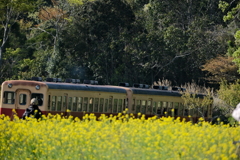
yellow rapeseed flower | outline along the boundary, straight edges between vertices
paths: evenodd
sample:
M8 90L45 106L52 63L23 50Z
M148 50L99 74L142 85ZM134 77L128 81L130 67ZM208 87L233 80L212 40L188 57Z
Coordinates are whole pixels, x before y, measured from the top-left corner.
M47 156L50 159L114 159L118 160L127 159L159 159L228 159L237 159L238 157L236 153L238 145L233 145L233 141L240 141L240 126L230 127L227 125L213 125L209 122L201 121L201 125L193 125L192 123L183 121L179 118L175 119L171 116L158 118L155 116L147 119L143 118L144 114L138 113L139 116L143 115L141 119L133 117L133 114L117 116L109 116L102 114L98 122L94 114L86 114L83 120L72 116L67 116L63 119L61 115L49 115L39 122L35 119L12 121L8 118L0 119L0 147L1 151L0 156L6 159L46 159Z

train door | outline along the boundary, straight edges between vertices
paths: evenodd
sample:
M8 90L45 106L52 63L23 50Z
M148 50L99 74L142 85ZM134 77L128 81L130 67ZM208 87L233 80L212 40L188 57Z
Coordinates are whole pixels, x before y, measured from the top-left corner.
M15 109L17 113L17 114L20 118L26 109L27 108L28 108L30 104L31 92L28 90L22 89L20 89L16 91L16 96Z

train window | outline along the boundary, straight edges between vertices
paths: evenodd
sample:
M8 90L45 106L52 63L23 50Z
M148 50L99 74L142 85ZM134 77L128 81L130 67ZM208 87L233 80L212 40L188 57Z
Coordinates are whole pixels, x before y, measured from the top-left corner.
M196 110L197 114L195 115L201 117L203 115L204 111L204 109L200 107L197 107Z
M209 111L208 113L208 117L211 117L212 113L212 105L208 105L207 107Z
M152 101L150 99L147 103L147 111L145 111L149 114L151 114L152 110Z
M167 109L168 115L172 115L173 103L174 102L167 102L168 106Z
M117 111L118 99L114 99L114 100L113 113L117 113Z
M73 106L72 111L77 111L77 97L73 97Z
M123 104L124 103L123 105L124 109L123 107L124 111L126 107L127 109L128 107L128 98L124 99L124 100Z
M49 94L48 99L48 110L50 110L50 103L51 105L50 101L51 103L50 99L51 101L51 96Z
M123 111L127 108L129 107L125 104L127 104L127 99L123 99L122 111Z
M191 110L193 110L193 114L190 115L197 116L198 116L199 110L198 112L198 107L195 108Z
M198 115L201 116L199 117L204 116L204 106L203 108L199 108Z
M189 114L189 109L184 109L184 116L188 116Z
M68 100L68 110L72 111L72 97L69 97Z
M194 114L195 114L194 110L195 112L195 109L189 109L188 114L188 115L195 116Z
M34 98L36 98L38 101L38 106L42 106L43 104L43 94L36 93L32 93L31 95L31 99Z
M141 113L145 114L146 112L146 101L144 99L142 102L141 109Z
M133 99L132 106L132 110L134 114L135 108L135 99Z
M209 107L208 105L205 109L204 107L204 117L207 117L209 112L208 113Z
M27 95L25 94L20 94L19 97L19 104L22 105L26 105L26 103Z
M15 94L16 93L12 92L5 91L3 97L4 100L2 101L6 104L14 104L15 100Z
M203 108L198 108L197 113L197 115L201 117L203 112Z
M84 98L80 97L78 99L78 104L77 111L82 111L82 99Z
M141 101L139 100L137 100L136 109L136 113L140 113Z
M94 107L94 112L98 112L98 108L99 98L95 98Z
M94 98L90 97L92 98L89 98L89 107L88 112L93 112L93 108Z
M62 98L63 97L59 96L57 98L57 111L61 111L62 103Z
M181 103L180 102L179 107L178 116L183 116L184 109L184 105Z
M105 103L104 112L108 112L108 99L105 99Z
M110 112L111 114L112 110L113 99L112 95L109 99L109 101L108 112Z
M54 111L56 110L56 96L52 96L52 106L51 110Z
M66 111L67 107L67 96L64 96L63 102L63 106L62 111Z
M122 99L119 99L118 102L118 111L116 112L121 113L123 110L123 106L122 103L123 105L122 101L123 103Z
M163 102L162 107L163 105L163 114L165 115L167 112L167 102Z
M178 116L178 112L179 104L178 102L174 102L174 116Z
M162 108L163 110L162 105L163 104L160 100L160 102L157 102L157 114L159 115L163 114Z
M99 112L103 112L104 100L104 98L100 98L100 101Z
M153 114L157 114L156 109L157 111L157 102L153 102L152 112Z
M87 111L88 103L88 97L84 97L83 111Z

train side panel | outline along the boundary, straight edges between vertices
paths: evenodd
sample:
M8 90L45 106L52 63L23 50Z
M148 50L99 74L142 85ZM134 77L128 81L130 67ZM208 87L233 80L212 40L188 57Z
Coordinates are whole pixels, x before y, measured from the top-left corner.
M71 114L73 116L79 117L81 118L84 114L91 113L95 113L97 116L101 114L109 114L122 112L126 107L126 97L127 97L126 93L102 92L104 91L95 91L73 90L64 90L50 89L48 93L48 97L49 101L48 106L48 111L45 113L58 114L67 115Z
M154 91L154 93L150 94L149 94L138 92L133 93L133 106L131 112L136 113L134 114L141 113L146 115L146 117L157 116L159 117L167 113L169 115L172 111L173 108L175 113L175 115L179 108L183 103L183 101L180 94L176 96L171 96L167 91L161 92L163 91ZM151 92L150 89L149 92Z
M94 113L98 118L101 114L110 115L116 115L123 112L127 107L129 112L139 117L139 113L144 114L146 118L153 116L171 116L180 117L188 119L188 115L192 115L196 119L201 116L198 111L190 110L183 105L184 101L181 97L182 95L177 91L164 90L128 87L104 85L79 84L67 83L45 82L18 80L13 80L11 81L6 81L2 84L0 108L0 114L4 114L12 117L13 115L12 109L15 109L19 117L21 117L26 108L30 105L30 99L35 98L39 99L39 107L44 114L60 114L64 116L73 115L71 116L82 118L85 114ZM211 118L212 109L210 105L206 110L201 111L205 113L207 118ZM199 95L199 99L203 99L203 96Z
M136 88L132 88L133 94L133 102L132 109L130 112L134 113L136 116L138 113L145 114L147 118L148 117L156 116L158 117L167 116L180 117L181 119L185 118L186 120L190 120L189 114L190 116L191 114L191 119L195 122L197 121L199 117L203 117L202 116L199 112L205 113L204 115L207 121L211 118L211 106L207 106L209 107L205 109L202 109L200 112L196 110L190 110L186 107L184 106L184 102L182 98L182 94L177 91L163 90L144 89ZM203 95L197 95L200 99L201 100L203 99Z

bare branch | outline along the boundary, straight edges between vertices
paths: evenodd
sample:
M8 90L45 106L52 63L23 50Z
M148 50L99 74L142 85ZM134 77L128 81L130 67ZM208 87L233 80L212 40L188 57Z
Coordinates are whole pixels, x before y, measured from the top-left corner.
M54 37L55 39L55 36L51 33L39 27L35 28L30 28L30 30L32 30L37 29L46 33Z
M193 51L189 53L186 52L180 55L177 55L173 58L166 64L162 66L161 65L161 68L159 64L156 64L150 68L152 69L156 67L160 67L159 71L158 69L158 71L155 75L154 77L157 76L160 71L164 68L172 63L178 58L187 56L192 54L194 51Z

